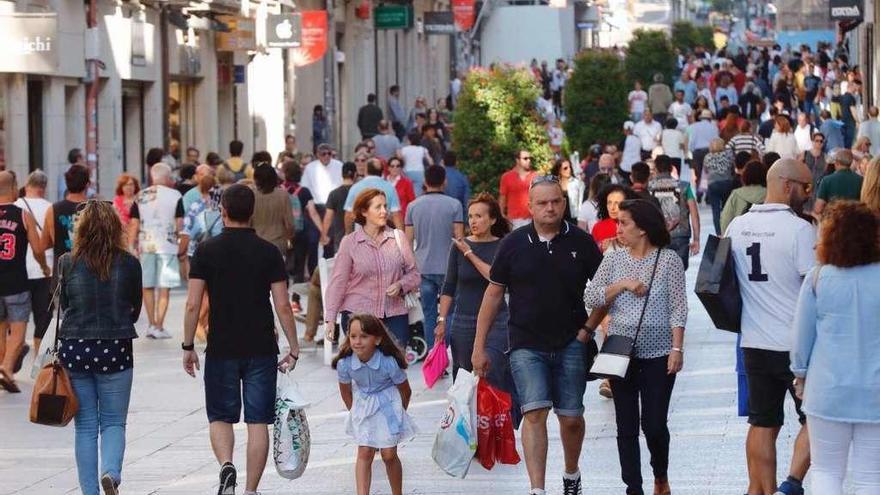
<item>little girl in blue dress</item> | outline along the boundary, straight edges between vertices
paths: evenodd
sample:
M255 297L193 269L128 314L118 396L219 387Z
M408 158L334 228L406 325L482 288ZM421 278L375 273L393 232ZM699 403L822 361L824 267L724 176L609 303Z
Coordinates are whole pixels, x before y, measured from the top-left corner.
M406 411L412 393L404 369L408 366L403 353L396 345L382 322L374 316L361 314L350 317L347 339L341 346L338 356L333 360L333 366L337 371L341 396L349 412L346 422L346 432L357 441L356 483L358 495L369 495L373 460L377 449L381 452L391 487L392 495L402 495L402 466L397 453L397 444L412 438L416 432L415 427Z

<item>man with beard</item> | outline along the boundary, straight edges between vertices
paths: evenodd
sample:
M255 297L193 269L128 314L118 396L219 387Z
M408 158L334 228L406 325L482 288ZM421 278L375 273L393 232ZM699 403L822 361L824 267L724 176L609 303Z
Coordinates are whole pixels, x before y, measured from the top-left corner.
M746 442L746 452L749 475L748 495L761 495L780 492L786 495L803 495L802 482L809 466L809 441L801 401L795 397L789 354L793 338L791 326L803 278L814 265L816 234L813 227L794 212L801 211L810 191L812 176L805 164L793 159L780 159L775 162L767 173L767 193L765 203L752 206L749 212L734 219L725 233L731 239L735 268L742 298L741 344L748 384L749 431ZM777 487L776 483L777 461L776 440L784 421L785 393L791 393L802 426L796 439L789 478Z

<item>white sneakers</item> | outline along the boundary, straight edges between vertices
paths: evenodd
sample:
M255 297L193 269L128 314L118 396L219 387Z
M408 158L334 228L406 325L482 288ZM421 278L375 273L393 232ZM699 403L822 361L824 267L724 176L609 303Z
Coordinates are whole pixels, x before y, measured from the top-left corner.
M171 339L172 335L164 329L155 327L150 325L147 331L147 338L156 339Z

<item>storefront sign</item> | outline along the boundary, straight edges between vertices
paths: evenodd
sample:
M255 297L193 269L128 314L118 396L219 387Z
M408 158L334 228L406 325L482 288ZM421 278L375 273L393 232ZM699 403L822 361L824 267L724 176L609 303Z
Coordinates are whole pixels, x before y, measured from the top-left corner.
M227 25L229 29L228 33L219 31L215 33L215 46L217 51L247 51L256 49L255 24L253 20L229 15L217 16L217 20Z
M288 14L272 15L267 15L266 30L266 39L267 47L272 48L296 48L301 46L302 29L301 24L301 15L289 13Z
M413 13L412 6L408 4L402 5L379 5L374 8L374 25L376 29L384 29L388 30L401 29L410 29L413 25Z
M455 25L459 31L469 31L474 25L476 18L475 0L452 0L452 9L454 16Z
M324 10L317 10L313 11L301 11L301 44L299 48L292 49L290 53L294 66L299 67L313 63L323 57L327 49L327 35L328 23L327 12Z
M0 14L0 43L3 55L0 59L0 72L20 72L35 73L54 72L58 68L57 25L57 14Z
M452 11L440 11L438 12L425 12L423 21L424 25L424 31L426 34L441 35L454 35L455 33L454 17Z
M833 21L862 21L864 14L864 0L830 0L830 19Z

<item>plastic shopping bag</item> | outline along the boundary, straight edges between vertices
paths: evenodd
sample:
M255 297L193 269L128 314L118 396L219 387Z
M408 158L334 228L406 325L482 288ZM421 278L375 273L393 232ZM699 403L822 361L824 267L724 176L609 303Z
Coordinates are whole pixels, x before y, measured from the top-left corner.
M477 448L476 431L476 378L469 372L460 368L454 383L447 393L449 401L447 410L440 423L435 439L432 451L432 457L436 464L447 474L460 478L465 477Z
M273 433L274 444L273 455L277 472L281 477L292 480L300 477L306 469L310 452L310 434L305 409L309 403L302 397L288 373L279 376L275 407L275 417Z
M516 444L511 413L511 406L512 400L510 394L493 387L485 380L480 380L477 387L478 439L477 455L482 466L488 470L492 468L496 462L504 464L516 464L520 462L520 458L516 450Z
M425 359L422 370L426 386L431 389L442 376L444 371L449 363L446 345L442 340L438 340Z

